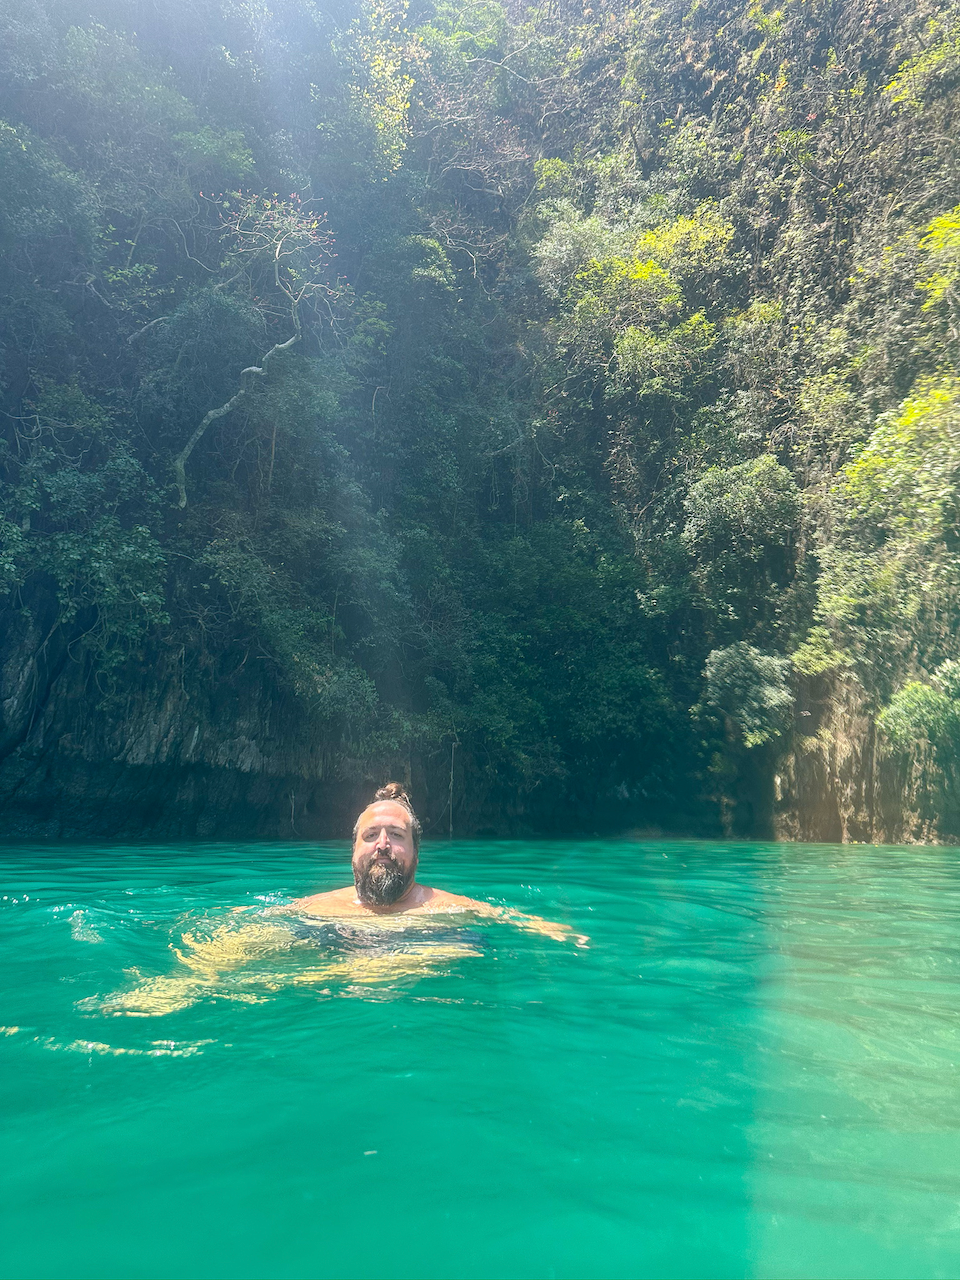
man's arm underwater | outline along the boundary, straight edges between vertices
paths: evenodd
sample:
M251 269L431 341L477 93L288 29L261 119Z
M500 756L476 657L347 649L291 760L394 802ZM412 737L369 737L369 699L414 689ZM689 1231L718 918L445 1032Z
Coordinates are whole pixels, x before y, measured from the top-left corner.
M578 934L569 926L519 911L515 908L503 907L440 891L434 891L438 897L449 903L449 909L461 910L481 917L499 920L529 932L549 937L560 942L573 941L577 947L586 948L590 940L588 935ZM444 909L438 905L437 909Z

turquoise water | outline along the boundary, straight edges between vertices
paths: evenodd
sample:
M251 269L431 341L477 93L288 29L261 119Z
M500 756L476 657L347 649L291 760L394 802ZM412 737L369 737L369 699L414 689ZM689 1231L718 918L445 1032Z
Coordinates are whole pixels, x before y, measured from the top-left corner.
M470 843L425 847L421 879L558 920L592 937L588 950L492 922L445 930L431 946L397 936L372 946L276 934L274 904L346 881L345 846L6 847L0 908L3 955L0 1060L5 1119L0 1135L0 1272L13 1277L815 1277L960 1276L960 850L674 843Z

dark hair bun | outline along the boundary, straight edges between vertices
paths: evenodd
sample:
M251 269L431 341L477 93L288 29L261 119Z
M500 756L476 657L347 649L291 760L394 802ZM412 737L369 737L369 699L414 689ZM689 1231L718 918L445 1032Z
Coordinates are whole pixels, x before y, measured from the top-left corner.
M396 782L390 782L376 791L374 802L389 801L395 801L403 805L412 811L412 805L410 799L402 785Z

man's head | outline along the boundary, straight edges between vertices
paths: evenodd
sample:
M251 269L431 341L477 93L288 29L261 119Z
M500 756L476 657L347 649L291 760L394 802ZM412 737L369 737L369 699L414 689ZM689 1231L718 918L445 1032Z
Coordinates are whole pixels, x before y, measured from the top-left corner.
M384 906L398 902L413 884L417 867L421 826L414 813L408 797L399 783L389 783L377 792L372 803L361 813L354 827L352 864L358 898L369 905Z

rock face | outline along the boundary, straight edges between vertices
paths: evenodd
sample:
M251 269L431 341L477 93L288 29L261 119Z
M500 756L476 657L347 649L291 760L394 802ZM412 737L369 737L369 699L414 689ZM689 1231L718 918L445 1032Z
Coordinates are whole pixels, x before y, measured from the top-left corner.
M674 825L660 813L648 818L626 787L619 799L576 793L571 780L555 779L551 788L500 775L459 743L425 755L388 753L378 759L349 755L349 735L312 720L302 701L280 684L270 659L241 648L206 653L199 639L193 646L165 644L106 669L82 643L92 620L79 618L69 632L58 620L58 607L52 589L25 609L0 614L0 836L45 839L325 839L346 837L360 808L387 778L398 778L411 787L426 832L447 835L452 827L456 835L532 835L540 832L648 827L686 831L682 818Z
M774 826L778 838L813 842L905 844L918 843L960 844L960 817L927 747L921 743L908 761L883 749L863 686L852 675L807 679L797 701L798 718L791 751L781 762L775 780L776 804Z
M310 720L297 698L280 687L268 662L245 653L207 655L169 647L104 672L83 645L84 618L69 633L59 626L53 595L28 612L9 609L0 618L0 835L44 839L324 839L345 837L357 811L389 773L412 785L426 829L447 834L452 766L456 834L529 834L551 830L557 797L505 798L466 751L434 761L352 761ZM895 760L881 752L862 689L855 681L823 678L801 690L793 748L784 756L755 757L744 778L734 827L719 815L715 829L659 818L656 827L681 833L831 842L960 843L960 815L932 764L919 747L914 761ZM585 806L579 823L572 800L564 809L576 828L593 826ZM625 809L621 827L637 826Z
M216 840L345 838L362 806L387 778L398 778L411 787L425 831L446 834L450 831L451 773L456 834L524 835L550 826L551 800L541 795L526 803L503 798L465 751L428 758L350 758L342 735L317 726L296 696L282 687L268 658L245 651L208 653L168 644L105 672L83 645L84 619L68 632L57 623L57 604L51 592L46 600L31 599L31 610L0 613L0 836L34 839Z
M363 778L352 788L331 777L331 763L322 741L311 741L295 702L276 687L266 666L258 670L248 657L210 659L205 669L184 670L184 653L158 653L136 665L130 662L111 675L100 671L80 643L82 629L70 636L51 623L53 608L29 616L9 611L2 619L0 682L0 828L5 834L42 838L146 838L333 837L347 830L356 792L364 793Z

